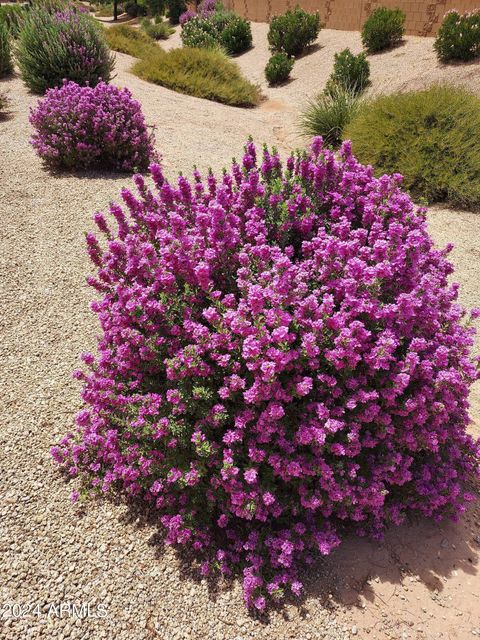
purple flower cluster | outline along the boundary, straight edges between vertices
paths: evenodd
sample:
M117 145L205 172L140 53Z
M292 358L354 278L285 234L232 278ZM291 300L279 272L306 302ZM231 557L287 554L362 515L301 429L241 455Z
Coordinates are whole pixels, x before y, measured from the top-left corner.
M411 511L438 519L462 513L472 496L462 488L466 476L478 469L479 445L467 435L469 386L478 376L476 362L469 356L475 331L462 321L466 313L457 303L457 286L446 281L453 268L446 258L449 249L436 250L427 231L425 216L400 189L401 176L375 178L371 169L358 164L346 142L338 159L316 137L307 153L292 155L283 167L278 155L265 150L259 159L253 142L247 145L243 161L219 178L195 172L192 183L181 175L176 186L168 182L157 164L150 168L156 190L151 191L141 176L134 176L137 192L122 190L123 205L111 204L109 220L99 212L94 217L103 239L87 235L88 252L98 274L88 279L101 298L91 304L103 327L97 354L82 355L89 371L75 373L83 383L84 408L77 416L77 432L67 435L52 451L55 460L84 481L84 491L118 491L141 498L158 509L168 544L190 544L198 555L201 573L242 571L246 605L262 610L270 598L280 599L287 589L300 595L299 566L336 547L346 524L359 535L381 536L386 523L401 523Z
M72 169L78 169L96 166L124 171L145 170L150 162L156 159L153 133L148 131L139 102L133 99L129 89L120 89L102 82L94 87L80 86L74 82L64 81L63 86L48 90L44 98L39 101L35 109L31 110L30 121L35 131L31 139L31 143L41 158L51 165Z
M219 0L203 0L198 7L198 14L195 10L190 9L182 13L179 20L181 27L192 19L197 16L203 19L208 19L212 17L219 9L224 7Z

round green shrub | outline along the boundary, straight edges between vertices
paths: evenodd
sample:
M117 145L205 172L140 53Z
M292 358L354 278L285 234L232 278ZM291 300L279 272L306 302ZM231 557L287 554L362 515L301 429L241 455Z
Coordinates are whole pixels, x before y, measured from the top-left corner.
M114 65L114 56L110 53L101 28L91 16L68 9L63 11L50 13L45 10L35 8L30 11L23 22L19 35L16 51L18 62L24 82L34 92L43 93L46 89L61 85L64 79L72 80L78 84L94 86L101 81L109 82Z
M320 30L320 18L318 13L309 14L298 6L293 10L289 10L283 15L272 18L268 34L268 40L270 47L273 52L284 52L290 56L296 56L302 53L306 47L313 43L316 39Z
M434 48L440 61L447 62L456 60L467 61L474 59L480 55L480 10L461 15L455 9L446 14L435 39Z
M250 23L249 21L234 14L233 18L229 21L220 34L220 43L229 55L234 55L240 54L251 48L252 44L252 35Z
M414 197L423 198L430 202L447 201L454 205L472 208L480 208L480 148L478 144L478 133L480 129L480 99L459 87L433 85L430 89L379 97L364 104L346 128L345 137L352 140L354 152L362 163L371 163L379 174L398 172L404 176L404 184Z
M0 23L0 77L7 76L13 72L13 65L11 47L11 36L10 32L7 27L4 23Z
M168 15L170 20L172 24L178 24L179 22L180 15L185 12L187 8L185 0L167 0Z
M135 0L131 0L125 4L125 11L129 16L134 18L137 17L144 16L148 13L145 5L137 3Z
M362 34L362 42L366 49L371 53L378 52L390 48L399 42L403 37L405 30L405 22L406 16L404 12L399 9L391 9L384 7L379 7L372 12L363 25Z
M219 47L219 32L216 25L209 19L201 18L197 16L193 18L183 25L181 33L182 42L184 47L213 49Z
M301 117L300 126L304 134L308 136L321 136L326 144L334 148L340 147L344 129L354 116L359 106L359 99L352 91L339 85L334 85L329 92L320 93L313 99L308 104Z
M270 85L274 85L279 84L287 80L290 74L294 64L294 58L287 56L287 54L280 52L281 53L276 53L271 56L265 68L265 76Z
M333 71L327 83L326 91L330 93L334 86L338 85L358 95L363 92L370 83L370 66L364 51L356 56L347 48L339 53L335 53L335 58Z
M169 37L174 31L167 22L158 22L154 23L148 18L144 18L146 19L142 20L141 26L146 35L155 40L168 39Z

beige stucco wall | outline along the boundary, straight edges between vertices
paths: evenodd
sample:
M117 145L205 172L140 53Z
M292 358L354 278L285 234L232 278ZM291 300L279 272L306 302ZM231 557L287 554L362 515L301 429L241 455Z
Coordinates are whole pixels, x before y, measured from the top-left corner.
M456 9L462 12L480 7L480 0L224 0L224 5L241 15L253 21L268 22L273 15L277 15L282 13L298 4L308 11L319 11L322 22L327 28L350 30L360 30L363 23L372 10L380 6L399 7L406 13L406 30L407 34L426 35L434 35L440 24L445 12L451 9Z

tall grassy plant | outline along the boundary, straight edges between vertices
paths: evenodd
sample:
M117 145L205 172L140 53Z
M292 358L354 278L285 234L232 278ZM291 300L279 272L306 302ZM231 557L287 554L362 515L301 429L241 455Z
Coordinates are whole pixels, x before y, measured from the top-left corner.
M111 50L126 54L137 58L141 58L149 54L153 48L154 52L158 48L150 37L143 31L127 25L116 25L105 30L105 36L107 44Z
M454 205L476 209L480 208L480 149L478 143L478 133L480 129L480 99L459 87L453 87L436 85L426 90L382 96L364 103L345 130L345 138L351 139L354 151L362 162L372 164L378 174L398 172L404 176L404 184L416 198L421 197L430 202L446 201Z
M5 24L14 38L17 36L21 26L21 24L26 13L26 9L22 6L16 5L0 5L0 24Z
M324 142L335 149L341 144L344 129L356 113L359 105L359 98L353 91L339 85L333 85L330 91L319 94L309 102L301 117L300 126L303 133L308 136L322 136Z
M170 50L166 52L157 47L157 51L152 51L150 55L139 61L135 64L132 70L140 78L182 93L230 105L248 107L255 106L261 100L258 88L243 77L238 66L219 50L200 49L184 47Z
M9 31L6 25L0 22L0 77L7 76L13 72L13 64L11 48L11 36Z
M110 53L101 28L94 20L87 15L69 10L51 13L42 9L31 9L24 21L18 39L16 53L23 80L30 89L37 93L44 93L46 89L61 85L64 79L72 80L78 84L94 86L101 81L109 82L114 66L114 56Z

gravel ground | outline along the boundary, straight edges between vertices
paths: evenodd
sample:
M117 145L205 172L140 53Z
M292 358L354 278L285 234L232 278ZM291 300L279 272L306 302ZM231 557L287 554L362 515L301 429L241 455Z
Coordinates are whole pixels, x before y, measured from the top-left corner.
M0 90L7 89L13 102L10 120L0 122L0 277L0 354L4 371L0 431L0 639L47 638L138 640L154 638L231 640L252 638L301 640L363 638L467 638L480 634L478 557L480 514L476 506L460 524L419 523L389 532L384 545L350 539L306 576L307 597L301 608L290 604L267 619L250 618L244 609L239 584L211 586L189 574L188 563L180 563L171 550L162 548L155 524L123 505L102 501L74 507L69 501L70 488L51 464L49 447L71 427L75 411L79 408L78 387L69 375L78 363L78 353L94 346L97 326L87 307L91 296L83 281L90 268L85 257L83 233L91 228L91 213L108 205L129 178L97 173L80 176L49 174L29 147L28 108L36 103L17 77L0 83ZM118 55L116 84L127 85L141 101L148 121L158 125L157 142L169 175L193 166L220 168L234 155L239 156L247 135L276 144L282 152L301 142L294 128L299 107L311 87L324 86L334 50L359 46L358 34L323 31L320 40L323 46L297 63L293 82L275 90L266 90L268 100L257 110L234 109L176 94L145 83L127 73L132 59ZM468 307L478 304L480 216L435 207L428 216L432 234L439 244L455 241L456 278L463 284L462 300ZM431 39L408 38L405 46L372 61L378 75L371 90L396 86L443 74L431 56ZM258 39L265 34L265 25L253 25L257 47L238 60L247 75L260 82L259 66L268 54ZM473 429L479 434L479 388L472 395ZM79 619L78 606L90 603L90 617ZM473 66L461 68L465 82ZM14 602L24 608L9 609Z

